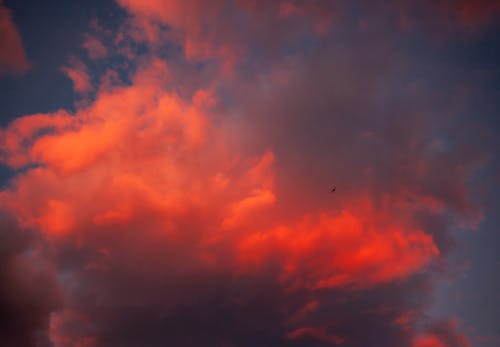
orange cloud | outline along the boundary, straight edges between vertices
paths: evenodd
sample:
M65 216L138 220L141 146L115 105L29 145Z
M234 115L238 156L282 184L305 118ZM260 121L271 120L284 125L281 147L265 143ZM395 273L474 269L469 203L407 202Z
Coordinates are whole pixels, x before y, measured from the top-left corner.
M41 228L52 234L55 234L67 231L74 227L72 215L73 211L67 206L65 202L50 199L46 201L46 205L45 209L41 213L39 220L37 221Z
M249 50L282 55L280 43L300 36L305 32L320 35L328 31L333 15L331 6L308 1L232 1L118 0L135 17L127 21L130 38L151 45L152 50L137 59L138 69L130 74L130 84L116 82L123 71L108 70L101 85L94 88L85 65L76 59L63 69L80 95L95 91L95 97L71 113L64 111L20 117L0 131L0 161L18 171L0 194L0 212L13 216L22 227L37 230L49 245L51 256L61 269L61 284L67 297L65 310L52 314L50 332L56 347L100 345L99 337L122 331L142 313L148 322L158 316L161 333L165 320L186 317L187 322L205 325L213 313L232 323L242 318L229 333L243 331L244 339L269 331L271 337L299 344L310 340L326 344L360 343L371 337L358 334L365 326L378 333L379 319L388 333L380 338L415 347L448 347L456 341L467 347L467 340L448 326L432 328L415 337L412 330L421 312L420 303L407 302L406 295L424 276L413 276L426 270L442 255L447 221L437 219L452 211L465 218L472 208L465 182L468 156L455 159L427 148L405 147L415 133L427 139L427 109L414 108L407 99L394 104L369 90L393 90L382 82L391 78L384 67L371 63L380 59L375 51L356 50L342 58L327 51L323 62L300 56L289 65L247 81L233 80L196 88L165 61L149 55L166 39L180 45L188 61L219 59L231 66ZM243 104L236 132L219 113L226 112L218 88L237 89L230 97ZM103 59L109 52L96 37L87 36L84 45L91 59ZM253 331L263 312L277 321ZM115 332L104 331L122 318L122 313L130 320ZM332 195L325 186L334 175L339 192ZM347 296L360 294L363 302L342 302ZM256 143L244 144L248 133L256 133ZM220 344L225 333L215 332L215 340ZM227 6L239 15L226 17ZM263 85L265 98L254 97ZM357 60L353 56L370 56L369 61ZM261 123L252 129L247 119ZM324 321L334 316L338 326ZM136 59L132 48L126 58ZM209 314L197 316L206 307ZM249 100L236 94L248 93Z
M258 268L274 257L281 257L283 266L282 280L295 286L305 286L311 288L326 288L347 286L364 287L405 277L419 270L440 254L431 236L404 223L382 211L376 211L370 203L359 202L350 210L345 210L337 214L321 214L317 217L308 216L295 225L277 227L269 231L252 233L243 239L239 245L239 259L245 268L252 269Z
M214 244L222 243L235 257L238 272L263 268L277 256L281 262L280 281L290 287L323 288L352 286L363 287L403 278L423 269L439 252L431 236L416 228L404 218L392 216L388 212L393 206L376 209L368 198L355 199L339 213L311 211L310 215L299 218L292 216L289 221L274 219L271 210L280 208L274 185L275 156L271 150L258 157L242 157L228 146L225 134L211 122L210 110L215 101L209 90L195 91L189 100L166 88L172 77L165 62L154 58L135 73L133 85L100 90L95 101L72 115L61 112L51 115L36 115L17 119L4 131L5 139L2 145L3 161L14 166L36 165L18 176L9 189L0 193L0 205L14 215L22 225L42 230L49 238L80 233L80 228L115 228L146 219L157 229L184 239L181 225L195 209L201 224L198 242L201 246L199 260L211 258L216 263L222 254L213 251Z
M61 68L61 71L66 74L68 78L70 78L73 83L74 90L78 93L82 94L86 94L92 90L92 84L86 67L83 63L76 59L72 59L69 66L65 66Z
M66 111L60 111L53 114L37 114L16 118L9 126L8 130L4 129L0 129L0 159L6 164L14 168L19 168L31 163L30 154L31 147L34 141L45 134L70 128L75 125L74 119Z
M234 166L223 136L211 125L207 111L215 102L208 91L196 91L190 100L181 99L177 93L162 88L170 77L165 63L159 60L152 60L148 68L140 69L134 78L134 85L100 91L95 102L80 109L73 116L62 112L52 115L36 115L17 119L5 130L2 144L3 162L16 167L38 165L19 176L12 188L2 192L0 198L2 206L12 211L23 225L39 228L50 236L76 228L82 223L92 222L96 225L114 225L140 218L149 211L169 218L197 206L212 210L217 217L214 226L225 224L234 226L274 201L272 177L267 171L272 170L273 153L269 152L252 166L252 160L242 160ZM98 201L89 204L94 198Z

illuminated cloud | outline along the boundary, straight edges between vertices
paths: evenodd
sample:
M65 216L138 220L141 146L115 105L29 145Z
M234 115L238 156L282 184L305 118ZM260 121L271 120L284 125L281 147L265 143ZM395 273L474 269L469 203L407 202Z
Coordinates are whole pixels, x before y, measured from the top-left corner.
M216 125L212 112L218 101L210 90L197 90L187 99L168 87L174 82L168 64L159 58L154 58L144 62L133 76L131 85L118 85L100 89L94 102L77 109L75 114L61 112L20 117L4 130L3 161L12 166L25 168L0 195L2 209L14 216L23 227L40 230L56 249L56 261L68 278L60 283L66 295L65 311L52 313L50 335L56 346L101 346L112 340L115 345L148 343L152 346L161 345L166 338L161 332L166 323L170 342L182 343L197 330L208 329L196 341L216 346L221 341L231 341L243 346L266 340L247 338L261 334L282 343L341 343L354 339L348 327L360 318L352 317L341 327L324 326L322 315L336 301L338 290L348 296L357 291L369 292L398 282L408 286L441 255L432 233L413 219L413 206L425 210L428 203L418 195L405 202L406 197L397 192L384 203L377 202L362 190L346 191L342 202L332 209L324 205L313 208L296 202L299 214L292 216L277 189L277 164L286 165L271 149L252 156L237 152L225 124ZM391 343L412 338L401 325L392 323L406 311L420 309L405 303L395 303L384 330L401 332ZM131 326L159 314L149 325L138 328L137 335L123 335ZM270 310L271 321L267 321L250 307ZM362 305L361 313L376 305L379 299L373 299ZM219 324L232 324L228 332L213 331ZM262 289L237 289L240 281ZM86 299L85 291L91 291L99 303ZM294 193L300 194L313 185L311 181ZM282 176L285 183L297 180L294 176ZM430 205L430 212L441 213L442 209ZM229 293L227 299L217 297L220 291ZM371 314L369 325L379 318ZM221 306L226 308L222 317L218 312Z
M108 53L108 49L103 44L96 36L86 34L85 38L85 42L84 40L83 47L86 49L87 53L92 60L96 60L105 58L106 57Z
M180 1L155 1L120 0L117 2L132 14L135 25L135 37L143 39L154 45L158 45L166 36L180 44L187 59L193 61L216 59L223 61L225 67L230 69L252 49L256 49L268 59L280 56L280 50L287 40L303 40L305 34L311 31L317 35L323 35L333 23L333 4L299 1L295 3L274 0L261 3L245 0L233 1L223 0L210 3L198 0ZM171 28L166 33L162 33L161 25Z
M255 233L242 240L239 247L241 261L251 266L258 266L279 254L283 257L283 272L280 277L284 282L291 282L293 286L304 286L312 288L331 288L348 286L357 287L371 286L407 276L424 268L439 252L430 236L419 230L408 230L394 221L394 217L384 216L384 211L374 211L371 207L358 202L358 210L341 212L338 216L321 215L318 221L305 219L293 227L279 227L271 231Z
M13 74L23 74L28 70L30 66L24 50L20 35L12 18L11 11L5 7L2 0L0 3L0 75Z
M417 336L413 345L413 347L467 347L471 346L468 338L457 330L458 328L458 324L454 319L450 320L437 321L432 323L427 326L427 332Z
M72 81L75 92L82 94L87 94L93 89L90 77L86 67L82 62L75 58L71 60L70 65L61 67L61 71Z
M449 229L478 224L483 214L473 201L467 179L484 162L481 150L458 145L460 137L451 132L452 108L436 108L435 93L426 92L424 81L412 78L413 58L400 53L397 39L371 42L360 36L356 25L347 50L327 37L336 26L347 22L342 8L314 1L270 1L263 5L254 1L118 1L130 14L111 47L97 36L86 35L84 46L92 62L87 67L77 58L61 69L73 82L76 93L94 96L73 110L21 116L0 131L0 162L16 170L13 178L0 192L0 210L39 238L47 257L47 305L37 313L41 320L31 328L19 327L19 331L41 330L55 347L173 346L366 346L376 339L381 346L464 347L469 345L452 321L426 323L435 272L441 270L452 245ZM91 66L114 58L113 53L127 60L120 68L110 63L99 84L92 85ZM162 43L181 47L179 58L173 48L164 57ZM289 48L307 44L314 47L305 53ZM224 69L212 69L213 60L222 62ZM330 185L337 185L337 192L330 193ZM246 60L255 55L255 66Z

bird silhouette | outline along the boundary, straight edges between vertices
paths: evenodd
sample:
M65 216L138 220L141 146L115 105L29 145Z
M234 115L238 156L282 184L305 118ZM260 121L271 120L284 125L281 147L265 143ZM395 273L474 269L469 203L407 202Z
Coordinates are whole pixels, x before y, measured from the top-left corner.
M336 186L334 186L331 190L331 192L335 192L336 190Z

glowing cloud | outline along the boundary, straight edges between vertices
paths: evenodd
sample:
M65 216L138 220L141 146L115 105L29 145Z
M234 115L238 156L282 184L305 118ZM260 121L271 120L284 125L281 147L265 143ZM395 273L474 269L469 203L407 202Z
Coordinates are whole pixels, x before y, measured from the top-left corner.
M345 23L348 11L342 6L313 1L228 1L118 0L129 15L111 46L96 33L84 36L87 58L73 59L60 70L72 80L75 92L86 99L73 110L20 116L0 130L0 162L16 171L0 193L0 217L6 215L16 221L16 237L27 231L32 238L27 245L0 248L0 256L27 273L28 281L0 273L19 289L37 277L48 284L47 306L31 305L40 321L30 323L29 332L41 330L55 347L145 346L266 346L368 345L376 337L382 346L445 347L469 346L453 321L429 322L424 320L434 270L443 264L450 245L448 228L480 221L481 213L472 201L467 182L470 172L480 164L478 151L455 147L444 117L437 116L431 97L421 91L392 43L368 44L359 34L356 23L349 51L334 45L328 35ZM380 10L391 18L388 33L410 6L405 2L399 7ZM109 63L101 77L92 68L116 56L127 61L119 67ZM0 19L16 34L9 13L0 6ZM39 270L31 267L38 258L46 259ZM338 188L334 194L328 190L333 178ZM420 7L419 16L427 13L428 7ZM365 30L374 22L363 19Z

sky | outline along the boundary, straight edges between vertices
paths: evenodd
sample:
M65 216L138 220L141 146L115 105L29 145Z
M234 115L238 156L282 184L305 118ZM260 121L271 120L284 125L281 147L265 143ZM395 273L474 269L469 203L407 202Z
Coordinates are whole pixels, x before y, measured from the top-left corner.
M260 0L117 0L64 1L0 0L0 346L13 347L131 347L140 346L291 347L500 347L499 208L500 184L500 2L492 0L384 1Z

